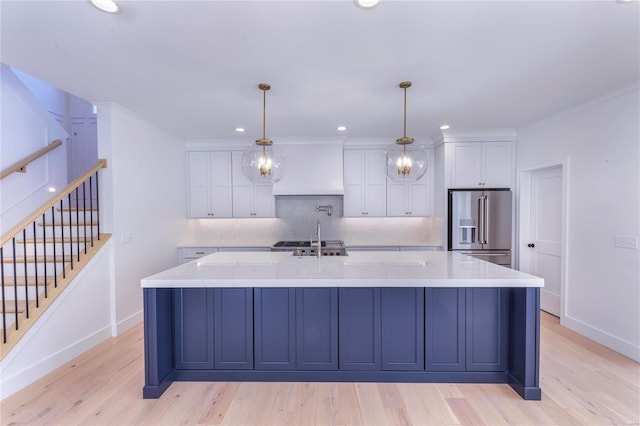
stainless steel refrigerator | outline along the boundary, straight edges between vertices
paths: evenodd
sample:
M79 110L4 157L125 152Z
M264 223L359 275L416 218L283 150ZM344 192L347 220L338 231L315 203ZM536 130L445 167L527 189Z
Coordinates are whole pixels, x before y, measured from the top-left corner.
M505 266L511 267L512 215L512 192L507 189L481 190L457 190L451 189L448 193L448 250L471 255L480 259Z

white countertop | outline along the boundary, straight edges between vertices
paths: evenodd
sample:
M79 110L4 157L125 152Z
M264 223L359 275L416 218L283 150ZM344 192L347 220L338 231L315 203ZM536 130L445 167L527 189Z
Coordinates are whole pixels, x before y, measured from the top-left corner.
M378 251L374 252L351 252L346 257L295 257L289 252L223 252L215 253L145 278L141 280L141 288L223 287L544 287L544 279L457 253L447 252L421 252Z

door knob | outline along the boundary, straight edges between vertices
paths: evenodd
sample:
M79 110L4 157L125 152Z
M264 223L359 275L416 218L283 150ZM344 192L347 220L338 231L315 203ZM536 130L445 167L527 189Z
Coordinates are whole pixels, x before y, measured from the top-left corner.
M535 244L534 243L531 243L527 244L527 247L532 248L536 247L535 246Z

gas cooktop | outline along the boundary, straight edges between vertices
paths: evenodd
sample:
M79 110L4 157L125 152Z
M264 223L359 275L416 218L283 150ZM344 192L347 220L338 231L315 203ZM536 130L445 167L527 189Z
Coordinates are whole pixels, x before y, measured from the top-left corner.
M291 251L300 256L316 255L316 247L311 247L311 241L307 240L308 241L280 241L276 243L271 247L272 251ZM321 242L322 250L321 254L324 256L344 256L346 253L344 242L340 240L326 240Z

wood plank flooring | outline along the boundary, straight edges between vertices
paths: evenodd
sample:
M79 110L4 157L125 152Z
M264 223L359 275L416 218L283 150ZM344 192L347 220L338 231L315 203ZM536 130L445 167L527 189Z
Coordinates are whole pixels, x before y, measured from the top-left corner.
M637 425L640 421L640 364L587 339L559 325L558 319L543 313L541 339L541 385L543 393L541 401L524 401L507 385L355 383L260 383L238 382L176 382L157 400L141 399L143 380L143 334L141 325L116 338L107 341L23 390L0 402L2 425L27 424L66 425L70 424L113 425L145 424L154 425L199 424L257 425L399 425L410 424L457 425L605 425L612 424Z

